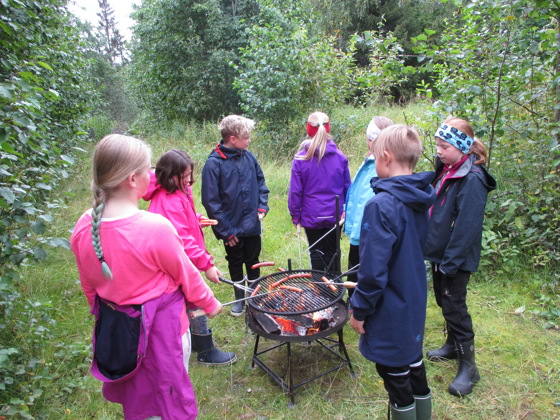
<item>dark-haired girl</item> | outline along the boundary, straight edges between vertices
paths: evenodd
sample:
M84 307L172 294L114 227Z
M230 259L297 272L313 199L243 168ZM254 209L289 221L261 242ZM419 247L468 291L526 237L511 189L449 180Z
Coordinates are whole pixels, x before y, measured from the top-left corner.
M151 180L149 188L143 198L150 201L149 211L163 215L172 223L179 235L183 239L184 251L197 269L205 272L207 279L218 284L221 273L214 264L213 258L206 250L202 228L217 223L196 212L191 187L194 182L194 163L188 154L180 150L170 150L162 155L156 165L155 174L151 172ZM216 348L213 342L212 333L208 326L208 318L204 315L191 320L191 326L192 350L197 352L197 361L206 365L228 365L236 361L236 355L232 352L223 352ZM188 311L192 312L198 308L189 306Z

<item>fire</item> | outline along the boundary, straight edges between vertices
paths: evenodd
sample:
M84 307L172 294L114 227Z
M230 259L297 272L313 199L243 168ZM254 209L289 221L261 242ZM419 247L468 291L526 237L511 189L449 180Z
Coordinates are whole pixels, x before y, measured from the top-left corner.
M278 317L273 315L272 317L277 323L279 325L283 335L300 335L296 327L296 323L290 320L284 318Z

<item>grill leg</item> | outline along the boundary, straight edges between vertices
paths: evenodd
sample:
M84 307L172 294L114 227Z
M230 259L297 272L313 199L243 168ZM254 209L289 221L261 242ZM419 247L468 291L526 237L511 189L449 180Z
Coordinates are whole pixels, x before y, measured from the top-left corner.
M289 390L288 392L290 399L289 407L293 407L295 405L294 398L294 390L293 377L292 370L291 347L291 343L287 341L287 350L289 378Z
M339 343L339 347L340 351L344 354L345 357L352 376L355 377L357 376L353 369L351 362L344 343L343 334L343 329L338 330Z
M255 343L253 356L251 365L251 369L254 369L255 365L255 359L257 356L258 350L258 346L260 337L257 333Z

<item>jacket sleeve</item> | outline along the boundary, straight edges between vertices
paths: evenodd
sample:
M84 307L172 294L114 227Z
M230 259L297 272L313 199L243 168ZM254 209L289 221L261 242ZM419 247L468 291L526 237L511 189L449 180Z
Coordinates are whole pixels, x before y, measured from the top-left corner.
M220 194L220 178L219 173L220 169L218 165L213 164L209 159L203 169L202 176L201 201L206 210L207 214L210 219L218 220L218 224L212 227L215 234L222 240L229 240L235 233L231 224L224 210L222 200Z
M188 302L201 308L207 313L212 312L219 303L215 298L212 291L202 278L200 273L184 252L181 238L173 231L173 227L169 224L169 229L161 230L158 240L162 245L154 247L155 253L155 259L161 270L168 273L181 288L185 297Z
M190 232L190 229L195 229L199 228L198 226L194 227L189 227L189 219L186 212L190 210L184 207L180 200L176 200L175 205L169 206L164 209L164 216L172 223L183 242L184 251L194 265L198 270L205 271L214 266L212 256L203 248L198 245L195 239ZM197 214L193 214L195 220Z
M301 223L302 201L302 182L299 162L294 158L292 165L291 175L289 188L288 201L288 206L291 217L294 224L298 224Z
M258 212L262 212L267 213L269 209L268 204L267 206L268 200L269 190L267 186L266 186L264 174L258 162L255 157L255 169L257 178L257 182L259 194Z
M456 275L460 266L463 264L471 247L478 238L483 227L484 213L488 192L483 183L475 176L469 176L462 185L461 190L457 195L457 205L458 213L453 225L453 230L446 248L439 268L441 272L447 276L452 277Z
M357 286L351 298L354 318L359 321L363 321L375 312L377 302L382 296L388 282L389 274L389 263L391 259L393 246L397 240L397 234L391 220L396 220L395 209L388 206L382 206L379 200L369 201L365 209L362 225L360 245L360 260L361 264L358 273L358 281Z

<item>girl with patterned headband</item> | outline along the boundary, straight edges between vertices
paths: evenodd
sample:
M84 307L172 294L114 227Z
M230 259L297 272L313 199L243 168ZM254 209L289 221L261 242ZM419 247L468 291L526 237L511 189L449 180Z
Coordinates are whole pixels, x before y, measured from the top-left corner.
M474 334L471 317L466 304L467 288L471 273L477 271L480 258L484 211L488 193L496 188L496 182L484 166L486 159L486 149L482 142L475 137L472 127L466 120L458 118L448 118L435 133L437 148L436 170L432 184L437 192L436 201L429 212L430 221L424 248L425 258L431 262L434 291L437 303L441 308L446 323L447 339L441 348L427 352L427 359L435 362L447 359L458 359L458 372L448 389L452 395L463 396L472 392L473 387L480 377L475 363Z

